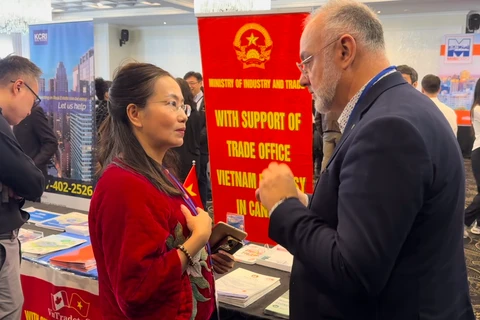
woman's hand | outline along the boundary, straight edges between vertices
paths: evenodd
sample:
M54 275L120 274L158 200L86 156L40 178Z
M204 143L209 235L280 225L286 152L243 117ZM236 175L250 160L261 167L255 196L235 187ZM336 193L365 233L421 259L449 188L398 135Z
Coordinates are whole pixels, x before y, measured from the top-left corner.
M228 272L229 271L233 268L235 262L235 258L227 252L220 250L217 254L212 254L213 266L215 272L219 274L223 274Z
M194 216L186 206L181 205L181 209L186 219L188 229L191 231L192 235L191 237L196 239L206 244L208 241L212 231L212 220L207 212L197 207L196 210L198 215Z

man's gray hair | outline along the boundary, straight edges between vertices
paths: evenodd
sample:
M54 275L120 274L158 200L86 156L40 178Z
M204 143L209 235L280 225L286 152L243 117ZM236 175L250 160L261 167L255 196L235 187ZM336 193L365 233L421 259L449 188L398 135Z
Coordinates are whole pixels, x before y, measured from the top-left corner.
M0 86L4 86L8 85L11 81L15 81L20 78L37 79L41 76L42 72L41 69L28 59L20 56L14 55L10 55L0 60Z
M324 28L323 32L327 42L334 41L336 37L340 37L343 34L349 34L353 36L358 43L362 44L369 49L373 51L385 51L385 46L383 29L380 21L375 13L366 5L355 0L331 0L316 11L307 19L307 23L312 20L320 13L325 13L326 19L324 22Z

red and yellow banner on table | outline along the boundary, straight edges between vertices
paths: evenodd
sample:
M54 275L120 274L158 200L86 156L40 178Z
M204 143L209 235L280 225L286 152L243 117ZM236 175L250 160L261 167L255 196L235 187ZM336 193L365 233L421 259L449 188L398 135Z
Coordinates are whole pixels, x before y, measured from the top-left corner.
M259 185L262 170L272 161L283 162L292 167L298 187L310 193L313 184L312 145L312 97L299 83L300 72L295 63L299 61L299 41L303 27L303 22L307 14L285 14L198 18L204 80L208 138L210 155L212 189L215 221L226 221L227 212L245 215L245 229L251 242L271 243L268 237L268 213L255 198L255 190Z
M72 273L51 268L47 266L24 260L22 262L21 277L24 299L23 310L21 320L48 320L52 319L79 320L91 320L102 319L98 294L98 280L91 278L79 276Z

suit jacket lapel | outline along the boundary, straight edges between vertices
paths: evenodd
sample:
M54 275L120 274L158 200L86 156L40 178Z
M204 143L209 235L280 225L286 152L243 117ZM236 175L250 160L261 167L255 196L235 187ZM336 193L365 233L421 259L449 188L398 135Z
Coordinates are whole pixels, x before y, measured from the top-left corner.
M381 94L390 89L394 87L399 85L408 84L403 78L400 72L395 72L391 74L386 76L373 85L369 91L365 94L361 101L355 106L354 110L351 115L353 118L349 122L349 126L345 128L341 139L339 143L336 147L326 167L327 169L330 164L335 157L341 147L357 124L368 111L373 104Z

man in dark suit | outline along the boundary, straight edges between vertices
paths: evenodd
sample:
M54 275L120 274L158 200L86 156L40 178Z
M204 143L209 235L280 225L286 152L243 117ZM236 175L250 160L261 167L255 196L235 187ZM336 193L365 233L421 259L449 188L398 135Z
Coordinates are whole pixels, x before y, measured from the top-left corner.
M455 137L445 118L431 101L407 83L386 58L382 26L375 14L367 6L352 0L329 2L309 19L301 39L301 84L311 87L316 97L316 109L321 112L337 111L341 113L339 121L343 136L319 181L312 196L308 197L296 188L291 170L284 164L272 163L264 172L257 195L270 214L269 236L292 253L295 257L290 284L290 319L345 319L388 320L433 319L438 320L475 319L470 300L462 238L465 180L463 162Z
M49 125L48 120L43 110L40 106L34 106L32 109L31 114L28 116L12 129L20 145L26 154L33 160L35 164L42 172L45 177L47 177L47 166L57 150L58 146L58 142L51 126Z

